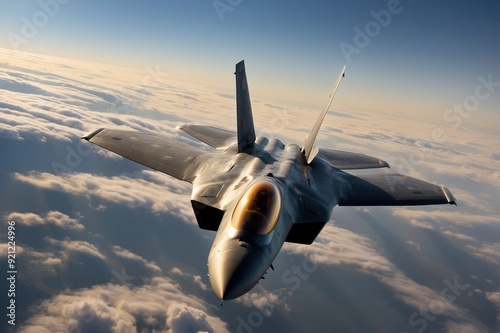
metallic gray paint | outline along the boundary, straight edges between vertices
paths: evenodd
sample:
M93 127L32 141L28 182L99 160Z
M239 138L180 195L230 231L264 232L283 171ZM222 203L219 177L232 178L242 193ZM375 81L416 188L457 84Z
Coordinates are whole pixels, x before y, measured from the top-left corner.
M294 144L284 144L279 140L255 136L244 63L240 62L236 65L237 85L238 133L202 125L181 125L180 129L211 146L222 150L216 151L196 148L156 134L106 129L100 129L85 135L84 139L132 160L193 184L191 203L200 228L217 231L208 259L209 280L217 297L226 300L241 296L253 288L268 269L286 241L307 244L311 244L329 219L335 205L353 206L364 205L407 205L456 204L454 197L447 188L402 175L383 172L355 175L342 170L389 168L387 162L366 155L327 149L312 148L322 120L344 74L344 69L338 79L327 104L306 141L308 147L302 148ZM265 236L233 228L231 222L236 204L252 185L262 181L271 182L279 191L281 202L277 225Z

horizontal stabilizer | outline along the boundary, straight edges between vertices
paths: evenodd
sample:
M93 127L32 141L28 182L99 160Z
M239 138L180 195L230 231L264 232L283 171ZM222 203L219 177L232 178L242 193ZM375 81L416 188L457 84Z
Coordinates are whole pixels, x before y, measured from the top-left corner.
M380 168L389 167L388 163L382 160L362 154L342 151L338 150L326 149L320 148L318 157L322 158L328 162L331 165L336 168L343 170L361 169Z
M237 134L234 132L210 126L196 125L188 124L184 124L177 127L193 137L211 146L218 149L222 149L226 148L232 144L236 142Z
M339 206L395 206L418 205L448 204L452 204L456 205L456 201L451 192L445 187L439 186L410 177L399 174L379 174L356 176L345 173L345 179L350 183L350 187L342 196L339 202Z

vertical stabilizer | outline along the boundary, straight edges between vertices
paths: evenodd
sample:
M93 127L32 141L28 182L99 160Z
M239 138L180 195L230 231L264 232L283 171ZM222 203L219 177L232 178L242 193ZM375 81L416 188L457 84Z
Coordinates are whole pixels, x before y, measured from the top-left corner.
M303 146L301 149L305 156L308 164L310 164L319 151L318 147L314 147L314 143L317 136L322 123L329 108L331 104L342 79L345 75L346 66L344 66L338 78L333 87L328 100L326 104L318 118L311 132L306 138Z
M241 152L255 141L255 133L250 99L249 92L245 70L245 65L243 60L236 64L236 69L235 73L236 77L236 89L237 111L237 124L238 146L238 152Z

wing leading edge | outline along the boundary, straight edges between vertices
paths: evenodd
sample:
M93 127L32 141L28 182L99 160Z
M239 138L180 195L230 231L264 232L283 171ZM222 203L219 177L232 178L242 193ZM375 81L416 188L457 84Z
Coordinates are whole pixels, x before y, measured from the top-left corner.
M350 185L339 202L339 206L391 206L414 205L456 204L456 200L450 191L445 187L432 184L411 177L398 174L379 174L356 176L346 173L346 179Z
M205 151L177 141L156 134L131 131L113 130L102 128L85 135L81 138L120 155L134 161L182 180L192 183L198 174L198 170L203 162L213 156L210 153Z

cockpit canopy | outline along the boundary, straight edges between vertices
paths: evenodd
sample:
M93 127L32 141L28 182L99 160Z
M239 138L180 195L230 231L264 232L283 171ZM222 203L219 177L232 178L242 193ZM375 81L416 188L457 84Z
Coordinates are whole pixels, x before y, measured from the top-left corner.
M239 231L245 231L260 235L267 235L274 229L278 221L281 205L281 199L279 189L272 183L268 181L260 181L250 186L246 191L237 204L234 211L231 223L233 228Z

